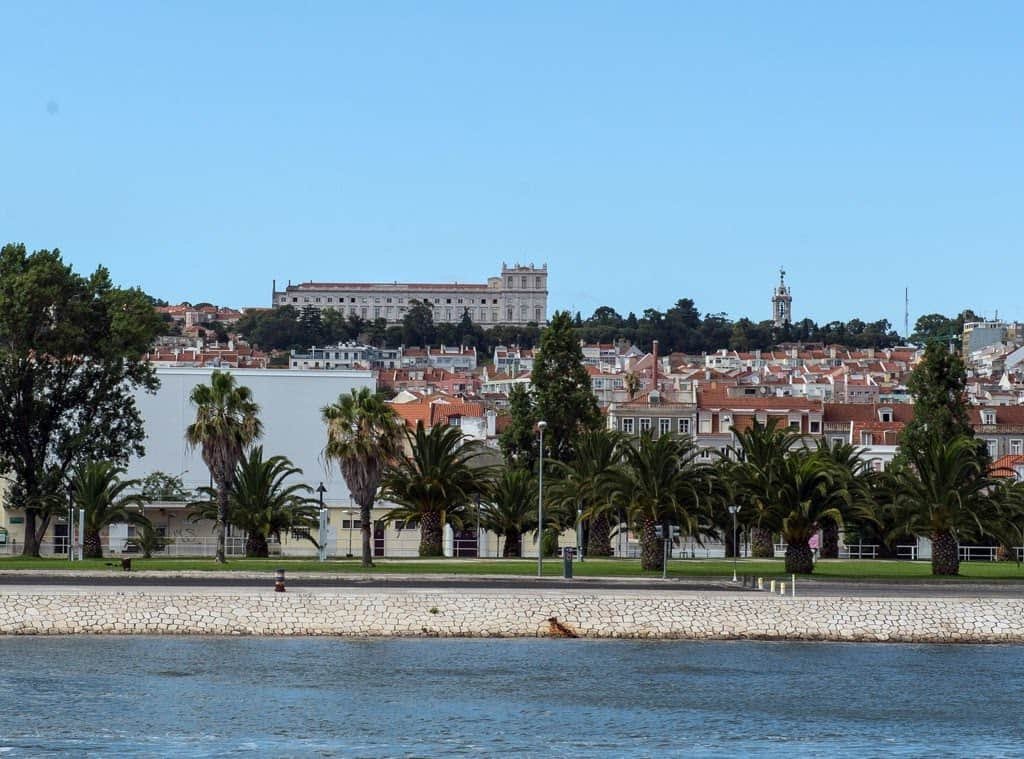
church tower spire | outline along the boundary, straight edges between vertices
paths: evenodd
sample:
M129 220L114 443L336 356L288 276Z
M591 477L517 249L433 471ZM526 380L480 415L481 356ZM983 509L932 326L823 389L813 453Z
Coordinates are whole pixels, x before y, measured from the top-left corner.
M785 283L785 277L786 273L783 267L779 271L780 277L779 284L775 287L772 299L772 319L774 326L779 327L792 323L792 298L789 287Z

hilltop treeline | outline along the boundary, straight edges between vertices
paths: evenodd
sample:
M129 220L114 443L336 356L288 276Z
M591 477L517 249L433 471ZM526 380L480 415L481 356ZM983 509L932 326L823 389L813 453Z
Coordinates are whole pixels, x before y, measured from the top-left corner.
M580 340L590 343L623 340L649 351L653 341L658 339L661 352L701 353L726 348L742 351L767 350L780 343L798 341L843 344L853 348L869 347L884 348L898 344L902 340L885 319L869 323L855 318L847 322L831 322L821 326L809 319L779 328L774 327L770 321L754 322L747 318L733 320L723 313L700 313L691 299L682 299L665 311L647 308L639 318L633 312L624 317L609 306L601 306L587 319L575 313L572 324ZM488 353L497 345L536 346L541 331L537 326L484 328L465 315L457 324L435 324L429 306L418 304L408 310L401 325L388 326L383 319L372 321L334 311L307 307L301 310L288 306L248 314L237 323L237 331L263 350L296 349L348 341L356 341L391 347L448 344L472 345Z

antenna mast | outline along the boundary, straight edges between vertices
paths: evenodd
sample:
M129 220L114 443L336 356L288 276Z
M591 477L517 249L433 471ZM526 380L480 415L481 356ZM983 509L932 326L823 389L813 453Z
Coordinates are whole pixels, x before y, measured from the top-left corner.
M908 286L905 290L905 301L904 324L905 340L909 339L909 289Z

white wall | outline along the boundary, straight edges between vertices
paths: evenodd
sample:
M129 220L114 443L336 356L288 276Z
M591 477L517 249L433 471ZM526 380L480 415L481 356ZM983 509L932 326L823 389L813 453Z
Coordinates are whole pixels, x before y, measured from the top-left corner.
M369 387L373 392L376 388L375 374L369 371L341 370L326 372L293 372L286 370L231 369L238 382L252 389L254 400L259 404L264 433L262 440L265 456L283 454L303 470L306 483L315 488L322 479L326 488L325 501L348 504L348 490L337 466L328 471L321 456L326 439L326 431L319 410L354 388ZM173 475L180 475L188 488L209 484L209 474L199 450L189 451L185 443L184 430L195 419L195 409L188 399L193 386L208 382L213 368L157 368L161 386L155 396L141 391L136 394L136 401L145 422L146 436L146 455L143 459L133 458L129 465L128 477L140 478L156 470Z

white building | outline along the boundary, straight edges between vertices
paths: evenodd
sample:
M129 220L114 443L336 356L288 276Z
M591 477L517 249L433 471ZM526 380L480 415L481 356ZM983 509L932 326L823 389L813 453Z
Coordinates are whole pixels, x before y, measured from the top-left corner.
M271 305L278 307L287 305L300 309L309 306L340 311L347 316L355 316L369 320L384 318L390 326L400 324L406 312L417 301L432 307L434 323L458 323L466 312L474 323L487 327L501 325L523 326L532 323L544 326L547 321L547 266L519 265L508 266L503 263L500 276L489 277L485 284L449 283L364 283L308 282L294 285L289 282L283 291L278 291L274 281Z

